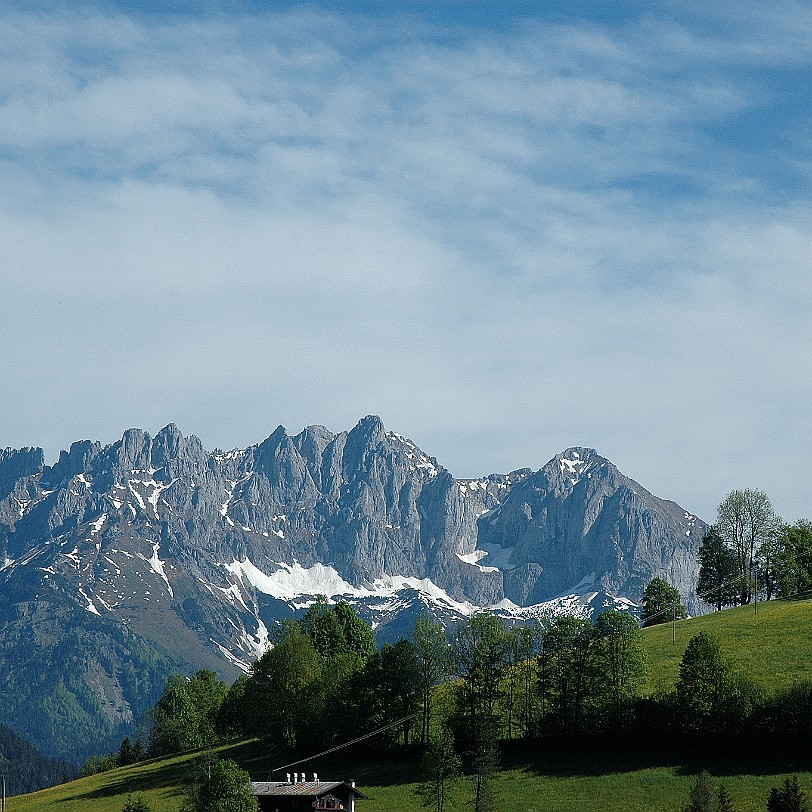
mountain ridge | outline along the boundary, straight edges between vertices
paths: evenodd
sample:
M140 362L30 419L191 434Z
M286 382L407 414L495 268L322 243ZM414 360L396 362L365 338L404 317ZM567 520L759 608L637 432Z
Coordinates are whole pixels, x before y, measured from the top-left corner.
M407 622L424 609L449 622L486 606L514 621L551 613L564 606L587 615L606 605L633 606L651 576L667 577L691 601L696 577L696 555L705 524L674 503L653 496L592 449L576 447L557 454L537 472L526 468L474 479L457 479L409 439L385 428L380 418L370 414L350 430L337 433L313 425L292 436L280 425L264 441L244 449L206 451L195 435L185 437L171 422L153 437L141 429L127 429L119 441L105 446L90 440L76 441L49 467L40 449L0 451L0 643L8 650L26 638L18 618L28 612L45 628L47 615L73 618L60 633L82 625L97 629L112 667L78 668L83 677L66 689L88 718L106 718L112 736L133 724L143 708L121 674L126 655L110 630L119 623L138 654L130 670L146 669L155 681L171 668L210 667L232 677L267 648L274 622L304 610L319 592L350 601L375 626L380 640L408 633ZM90 642L84 642L88 664L99 658ZM67 677L56 667L51 676L64 688ZM84 697L82 685L98 685Z

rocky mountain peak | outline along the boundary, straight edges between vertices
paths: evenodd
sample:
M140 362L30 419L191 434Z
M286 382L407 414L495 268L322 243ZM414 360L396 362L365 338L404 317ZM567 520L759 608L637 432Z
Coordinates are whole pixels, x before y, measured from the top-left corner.
M10 448L0 449L0 502L4 499L13 491L20 480L39 475L44 469L44 451L40 448L31 448L27 447L17 450Z
M146 663L156 650L170 667L186 671L207 666L233 674L259 656L268 644L271 623L304 610L318 593L351 601L384 633L420 603L448 619L487 607L500 612L537 612L540 605L592 606L584 595L605 594L634 602L653 575L663 576L690 598L696 579L696 554L705 525L672 503L652 496L591 448L574 447L554 456L543 468L458 480L407 437L385 428L381 418L370 414L345 433L311 425L292 437L281 425L264 442L243 450L207 452L195 435L185 436L171 423L152 436L140 429L129 429L110 447L86 439L72 444L51 469L44 468L41 450L0 451L0 604L0 643L8 650L26 650L28 627L18 619L35 611L46 628L50 618L66 618L48 633L57 641L78 616L87 632L72 667L84 675L84 662L95 664L83 678L97 685L100 667L92 655L94 635L114 639L119 630L144 648ZM124 696L114 715L130 702L127 719L143 711L121 683L121 663L110 655L117 671L104 676L107 696ZM23 719L28 706L0 693Z

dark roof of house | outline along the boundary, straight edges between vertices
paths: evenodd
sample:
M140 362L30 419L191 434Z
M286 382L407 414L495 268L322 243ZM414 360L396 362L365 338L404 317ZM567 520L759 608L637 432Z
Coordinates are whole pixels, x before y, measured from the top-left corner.
M356 788L343 781L311 781L307 782L290 783L282 782L251 782L253 793L258 796L291 796L319 798L342 787L352 793L358 798L365 799L369 798Z

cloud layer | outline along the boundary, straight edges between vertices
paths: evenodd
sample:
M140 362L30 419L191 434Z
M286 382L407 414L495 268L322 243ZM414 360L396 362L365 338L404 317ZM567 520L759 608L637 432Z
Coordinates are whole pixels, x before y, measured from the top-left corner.
M130 424L154 431L172 420L211 447L242 446L263 439L280 421L294 431L316 421L339 431L374 411L460 476L541 464L569 444L592 445L644 485L711 520L716 504L734 487L762 487L787 519L809 516L812 260L808 110L812 16L803 6L777 5L770 11L731 3L731 12L690 10L680 19L655 14L618 21L516 17L499 25L341 12L311 6L273 12L156 15L92 7L36 13L18 6L0 21L0 320L1 446L44 445L50 457L80 436L112 441Z

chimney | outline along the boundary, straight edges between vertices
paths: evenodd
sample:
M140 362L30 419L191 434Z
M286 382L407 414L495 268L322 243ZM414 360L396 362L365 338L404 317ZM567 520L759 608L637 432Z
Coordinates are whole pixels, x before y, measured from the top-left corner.
M294 784L297 784L298 782L298 773L294 773Z
M292 774L288 773L286 775L286 781L289 785L291 782L291 775Z
M314 783L318 783L318 777L316 773L314 771L313 776L313 781Z

